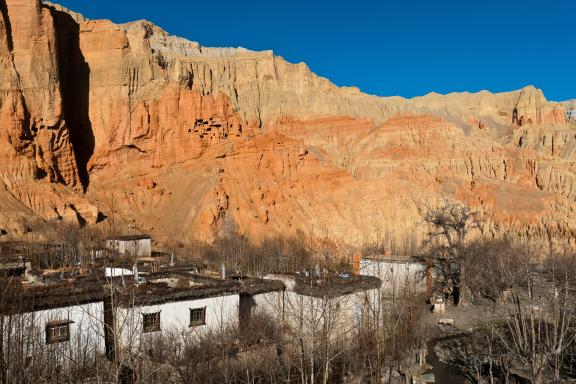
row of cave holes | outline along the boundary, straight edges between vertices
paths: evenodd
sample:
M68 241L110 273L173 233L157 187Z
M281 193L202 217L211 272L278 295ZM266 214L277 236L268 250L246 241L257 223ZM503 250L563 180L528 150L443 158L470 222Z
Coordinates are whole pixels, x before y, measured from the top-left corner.
M196 119L194 124L194 128L189 128L187 133L199 133L199 128L207 126L202 133L199 134L200 138L203 138L205 132L211 132L213 128L221 128L223 123L217 122L212 116L209 120L200 119ZM240 124L238 128L238 132L242 134L242 125ZM224 131L223 135L224 139L228 137L228 133ZM232 124L228 124L228 128L232 128ZM236 136L240 136L238 133Z

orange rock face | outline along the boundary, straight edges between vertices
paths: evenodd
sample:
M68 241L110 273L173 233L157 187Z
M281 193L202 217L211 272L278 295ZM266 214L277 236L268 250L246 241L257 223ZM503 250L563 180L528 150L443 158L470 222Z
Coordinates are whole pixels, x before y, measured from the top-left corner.
M119 25L103 20L92 21L57 6L33 0L6 0L0 23L0 117L0 172L5 188L0 188L0 228L14 218L69 218L95 223L101 211L105 216L118 215L165 242L210 241L227 223L234 222L236 230L256 240L275 235L287 236L301 232L311 237L358 245L385 231L398 239L408 233L422 235L419 207L447 196L462 200L488 214L490 219L484 230L491 234L511 231L529 237L544 237L549 233L574 241L576 230L576 126L567 117L565 104L548 102L540 90L530 87L515 92L437 95L431 94L413 99L367 96L355 88L340 88L311 72L304 64L291 64L270 52L254 52L239 48L209 48L171 35L145 21Z
M95 222L98 210L79 194L83 191L78 169L76 156L70 138L70 129L65 117L60 81L61 73L58 63L57 36L51 11L39 1L23 0L1 2L0 33L0 186L4 186L1 193L0 226L23 229L26 225L17 223L31 216L30 210L44 218L70 218L84 222Z

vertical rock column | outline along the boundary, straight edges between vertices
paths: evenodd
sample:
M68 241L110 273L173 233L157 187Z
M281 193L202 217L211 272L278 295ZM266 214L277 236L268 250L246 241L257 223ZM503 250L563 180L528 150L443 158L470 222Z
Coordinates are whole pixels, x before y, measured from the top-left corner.
M1 36L6 38L6 46L12 54L7 56L4 47L0 48L3 64L14 68L8 75L2 76L2 91L9 107L2 106L2 117L12 114L12 118L0 124L10 126L4 127L0 126L0 130L11 130L10 141L17 153L35 161L40 176L46 175L53 182L60 182L70 187L81 190L82 186L79 179L75 156L69 137L69 131L62 110L62 99L60 89L60 76L57 59L56 33L52 16L49 9L43 6L40 0L0 0L4 9L4 23Z

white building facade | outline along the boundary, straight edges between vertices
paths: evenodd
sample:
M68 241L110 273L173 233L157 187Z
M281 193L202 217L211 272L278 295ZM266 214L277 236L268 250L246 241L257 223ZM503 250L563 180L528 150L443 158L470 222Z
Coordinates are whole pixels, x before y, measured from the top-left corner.
M103 300L90 303L58 307L42 310L2 315L4 319L4 326L3 333L5 342L11 341L12 346L16 345L20 348L21 358L32 358L36 356L47 356L64 364L71 359L75 361L81 361L84 356L93 356L105 352L105 340L104 336L105 330L103 312ZM11 345L5 345L6 351Z
M337 283L330 287L323 286L302 291L295 279L280 275L269 275L267 278L283 281L286 287L286 291L278 292L272 292L255 296L256 309L269 314L274 318L302 334L306 339L311 338L319 332L328 332L333 339L345 339L352 336L361 323L368 320L378 307L380 298L379 289L380 283L375 278L369 286L360 286L356 289L352 288L342 290ZM362 279L363 277L354 276L349 279Z
M141 341L153 338L159 335L190 333L198 335L213 331L223 330L230 325L237 325L239 316L239 294L223 294L218 296L191 300L169 301L158 304L118 308L116 312L116 328L117 334L121 335L121 341L125 344L139 345Z
M110 250L115 251L122 255L137 257L150 257L152 254L152 244L151 237L146 235L135 235L131 236L120 236L112 238L106 240L106 248Z
M378 278L382 281L381 292L383 297L388 298L392 298L398 296L400 292L404 292L408 290L415 293L422 293L426 291L427 287L426 276L427 268L425 263L417 260L405 258L382 257L380 258L363 258L360 263L360 274L366 276L374 276Z

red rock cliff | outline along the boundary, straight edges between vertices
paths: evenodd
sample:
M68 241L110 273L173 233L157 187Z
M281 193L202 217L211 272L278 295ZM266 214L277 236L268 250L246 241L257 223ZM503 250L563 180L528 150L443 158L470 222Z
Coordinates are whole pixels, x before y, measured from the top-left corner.
M211 239L228 216L237 224L238 230L255 238L303 232L312 236L327 236L342 242L358 244L373 237L376 229L397 234L420 232L418 204L451 195L479 208L493 217L485 231L496 233L510 229L525 236L545 237L549 233L568 239L576 235L576 129L565 113L566 105L547 101L541 91L529 86L516 92L437 95L433 94L413 99L372 97L354 88L340 88L311 72L305 64L291 64L270 52L255 52L239 48L210 48L170 35L146 21L118 25L106 20L88 20L61 7L30 0L3 0L0 46L2 73L0 152L4 166L0 166L7 195L0 215L23 217L26 209L43 218L72 216L94 223L98 209L108 215L115 212L163 240Z

